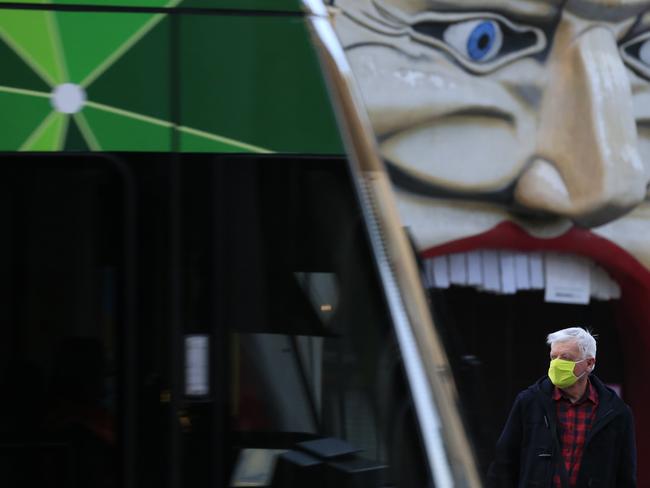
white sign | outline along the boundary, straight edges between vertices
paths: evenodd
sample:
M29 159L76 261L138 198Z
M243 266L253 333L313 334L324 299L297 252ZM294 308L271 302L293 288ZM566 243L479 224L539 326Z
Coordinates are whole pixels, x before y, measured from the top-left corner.
M545 257L545 274L546 282L545 301L550 302L581 304L588 304L590 300L590 268L589 261L581 257L548 253Z
M185 338L185 394L188 396L205 396L209 394L209 337L206 335L187 335Z

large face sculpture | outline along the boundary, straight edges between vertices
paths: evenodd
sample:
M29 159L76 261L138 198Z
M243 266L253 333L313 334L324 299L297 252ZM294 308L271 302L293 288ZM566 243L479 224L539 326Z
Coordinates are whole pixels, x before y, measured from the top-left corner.
M563 288L568 302L620 298L618 329L624 360L624 397L635 409L641 461L649 453L650 415L643 412L650 399L642 380L650 371L650 309L647 298L650 288L650 203L647 195L650 170L650 2L627 0L337 0L336 28L358 82L383 157L391 170L402 217L423 257L435 261L429 284L440 287L456 284L474 285L500 294L545 287L548 300L562 301ZM641 478L648 480L641 462Z

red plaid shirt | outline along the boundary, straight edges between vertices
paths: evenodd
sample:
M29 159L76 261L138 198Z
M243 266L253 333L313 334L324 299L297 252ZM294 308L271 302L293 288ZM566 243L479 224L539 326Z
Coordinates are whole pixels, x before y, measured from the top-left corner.
M560 439L562 456L569 479L570 488L576 486L582 459L585 440L592 424L595 419L598 403L598 395L596 389L588 382L585 392L581 399L574 404L556 387L553 394L553 399L556 403L557 418L560 429ZM557 488L562 488L561 479L559 475L560 466L557 466L553 484Z

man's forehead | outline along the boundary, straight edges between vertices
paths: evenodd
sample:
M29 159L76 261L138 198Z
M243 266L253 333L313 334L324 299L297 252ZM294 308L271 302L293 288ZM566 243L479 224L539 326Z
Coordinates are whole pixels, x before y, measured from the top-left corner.
M554 342L551 346L551 352L561 352L578 351L579 349L577 341L571 340L563 341Z
M446 11L475 11L482 12L497 11L514 14L520 16L549 17L554 16L561 10L567 10L583 18L618 21L636 15L650 6L650 0L375 0L379 3L388 3L410 13L435 10Z

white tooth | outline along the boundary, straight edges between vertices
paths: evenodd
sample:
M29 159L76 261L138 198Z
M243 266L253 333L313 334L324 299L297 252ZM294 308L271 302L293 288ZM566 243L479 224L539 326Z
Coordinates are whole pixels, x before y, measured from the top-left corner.
M477 286L482 285L483 281L482 276L482 264L481 255L479 251L474 251L467 253L468 282L469 285L473 285Z
M447 258L446 256L438 256L433 259L433 274L435 287L440 288L448 288L450 284L449 281L449 270Z
M545 283L543 258L541 253L532 253L528 255L529 259L530 271L530 285L531 289L544 289Z
M515 259L515 277L516 285L517 289L523 290L527 290L531 288L529 267L528 256L524 253L515 253L514 261Z
M517 290L516 281L515 268L514 253L507 251L500 251L499 255L501 278L501 289L504 294L515 294Z
M601 267L587 259L579 256L553 253L530 253L489 250L482 250L423 259L423 274L422 278L425 288L448 288L451 284L464 286L473 286L480 291L508 294L515 294L518 290L535 289L545 289L545 301L588 304L590 297L600 300L620 299L621 295L621 288Z
M604 270L593 263L591 270L590 287L591 285L591 296L600 300L608 300L612 297L610 290L609 279Z
M589 261L581 257L565 255L560 255L548 252L545 256L545 270L546 280L545 301L550 302L584 304L588 304L590 299L590 265Z
M619 285L612 279L605 272L605 274L607 281L608 288L610 299L620 299L621 295L621 290Z
M429 263L430 259L424 258L422 261L422 284L426 289L433 288L433 283L431 280L429 269L431 266Z
M483 288L488 291L499 292L501 291L501 284L498 255L497 251L487 250L481 251L483 282Z
M612 298L615 299L620 299L622 294L619 284L614 281L612 281Z
M450 272L450 280L452 284L461 285L467 285L467 274L466 255L463 253L458 253L456 254L452 254L449 256Z
M423 258L423 267L422 278L423 286L427 289L433 288L434 282L432 276L432 269L433 267L432 260L428 258Z
M592 262L591 271L591 296L600 300L604 300L619 299L621 296L621 291L619 286L609 275L605 270L596 264Z

